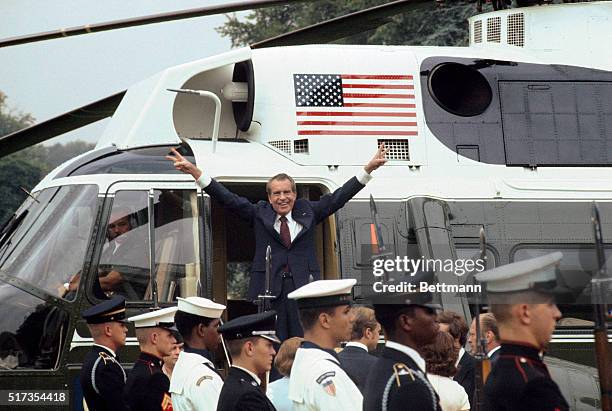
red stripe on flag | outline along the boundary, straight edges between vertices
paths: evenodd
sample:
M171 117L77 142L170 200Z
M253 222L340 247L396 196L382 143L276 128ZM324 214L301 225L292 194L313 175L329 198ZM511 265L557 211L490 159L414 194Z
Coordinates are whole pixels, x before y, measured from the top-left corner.
M383 84L357 84L351 83L353 84L343 84L342 87L345 88L350 88L371 89L414 89L414 85L405 85Z
M418 124L415 122L363 122L341 121L298 121L297 124L300 125L322 125L329 126L333 125L352 126L415 126Z
M406 113L398 112L330 112L326 111L320 112L305 111L303 112L296 112L297 116L354 116L358 117L363 116L398 117L416 117L416 113L412 112L404 112Z
M415 95L409 94L373 94L351 93L343 93L343 98L400 98L413 99Z
M413 136L417 136L417 131L388 131L374 130L370 131L340 130L298 130L298 135L392 135Z
M345 74L341 75L341 79L367 79L390 80L409 80L413 79L413 75L370 75L358 74L356 75Z
M416 104L408 103L344 103L343 107L361 107L372 108L376 107L385 108L416 108Z

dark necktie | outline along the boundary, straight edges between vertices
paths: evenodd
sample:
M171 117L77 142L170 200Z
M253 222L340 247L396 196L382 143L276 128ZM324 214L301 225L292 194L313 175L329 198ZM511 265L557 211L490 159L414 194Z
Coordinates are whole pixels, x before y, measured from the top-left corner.
M286 217L282 215L279 219L281 223L280 228L280 234L281 240L285 247L289 248L291 244L291 237L290 232L287 221L288 221Z

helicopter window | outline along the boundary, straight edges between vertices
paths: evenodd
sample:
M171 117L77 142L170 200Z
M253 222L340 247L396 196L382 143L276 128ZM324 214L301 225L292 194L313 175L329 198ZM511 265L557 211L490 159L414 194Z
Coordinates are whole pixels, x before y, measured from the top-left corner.
M97 159L88 162L76 168L68 174L72 176L98 174L181 174L173 167L172 163L165 160L164 156L169 153L169 147L150 147L123 151L118 151L109 155L103 154ZM182 153L190 162L195 162L192 152L182 149Z
M97 208L97 185L73 185L56 188L50 188L34 194L35 197L16 212L18 217L27 210L27 214L22 221L7 237L2 239L2 247L0 251L0 269L6 274L24 281L52 295L70 300L74 299L76 294L65 287L71 280L80 276Z
M131 301L152 300L152 289L150 284L149 249L148 193L144 191L118 191L115 197L107 227L106 237L98 265L99 280L93 282L93 294L100 297L100 290L107 295L113 293L121 294ZM159 301L170 302L175 300L177 296L195 295L199 270L198 235L198 216L195 190L155 190L154 205L155 225L155 277L157 282Z
M558 325L563 326L588 326L592 327L593 311L589 289L590 280L597 270L597 262L596 253L592 245L583 246L551 244L550 247L543 247L521 246L517 247L511 257L513 261L519 261L544 255L556 251L561 251L564 255L559 267L562 280L567 286L577 290L583 290L574 301L560 301L559 306L563 316ZM612 259L609 247L607 253L606 267L609 272L612 268Z
M485 76L479 71L467 65L452 62L440 64L433 68L428 78L428 85L431 96L440 107L453 114L464 117L468 117L480 115L490 106L492 99L492 90L490 85Z
M57 368L61 346L66 335L69 321L68 313L59 308L10 285L0 283L0 308L2 312L11 314L0 316L0 370L39 369L48 369Z
M474 261L480 258L480 252L479 248L475 247L469 247L458 245L456 245L456 249L457 259L466 261L468 260L472 260ZM487 269L493 268L497 266L496 255L494 251L487 246L486 255Z

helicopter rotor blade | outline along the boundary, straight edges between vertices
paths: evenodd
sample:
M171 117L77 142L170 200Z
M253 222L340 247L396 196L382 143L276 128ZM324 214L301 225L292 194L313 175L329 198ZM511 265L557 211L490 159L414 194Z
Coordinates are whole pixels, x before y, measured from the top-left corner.
M87 125L113 115L116 109L126 92L126 90L117 93L50 119L23 129L17 131L0 138L0 158L20 150Z
M288 3L307 0L252 0L248 1L239 1L223 5L210 6L173 12L160 13L141 17L137 17L74 27L8 38L0 40L0 48L35 42L47 40L112 30L185 19L214 15L281 5Z
M301 45L308 44L324 44L367 31L375 29L391 21L391 17L398 14L425 8L434 8L435 2L431 0L399 0L349 14L300 29L258 42L251 45L252 49L268 47Z
M313 43L327 43L366 31L374 29L391 21L391 17L398 14L428 7L433 8L435 3L430 0L399 0L336 18L255 43L250 48L298 45ZM112 115L125 94L125 90L53 118L15 132L0 138L0 157L4 156L87 125ZM15 45L94 32L106 31L116 29L230 12L282 5L291 2L287 0L254 0L231 3L221 6L213 6L114 21L31 35L16 37L0 40L0 48Z

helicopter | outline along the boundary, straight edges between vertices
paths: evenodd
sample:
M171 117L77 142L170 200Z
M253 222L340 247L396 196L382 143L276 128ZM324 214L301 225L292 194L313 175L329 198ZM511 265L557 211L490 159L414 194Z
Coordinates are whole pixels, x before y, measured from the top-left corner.
M472 259L479 250L478 228L486 230L488 268L560 250L565 254L560 270L577 281L590 278L597 268L589 212L593 200L599 204L606 250L612 236L612 115L606 102L612 98L612 63L606 52L612 3L602 2L548 5L496 10L471 17L469 47L376 46L323 44L384 23L392 14L434 6L432 1L398 1L339 18L229 52L168 68L116 94L1 138L0 151L5 155L104 118L112 117L95 149L59 166L45 177L2 229L0 236L0 302L9 315L0 320L0 386L9 389L70 389L69 400L56 408L80 409L81 392L75 383L83 357L92 340L78 313L111 293L126 295L129 315L174 303L179 296L201 295L227 305L229 319L257 310L245 297L248 271L263 271L266 267L250 267L254 240L250 227L224 209L163 158L172 146L234 192L255 201L266 199L265 185L269 177L283 171L296 179L299 196L314 200L342 185L384 142L389 162L359 194L317 228L316 245L322 278L357 278L357 297L372 287L372 219L369 196L375 197L381 238L392 255L443 260ZM590 303L561 306L566 318L559 323L550 346L548 365L573 409L594 410L600 407L593 349L593 322ZM140 24L141 20L95 25L0 41L0 47ZM456 293L438 293L441 306L471 318L475 308ZM258 1L211 7L176 14L181 18L282 2ZM437 281L460 285L463 276L438 270ZM136 343L132 330L123 358L136 358ZM120 258L109 254L116 248L129 250ZM157 15L141 21L160 21L174 17ZM122 277L113 284L107 279L114 270Z

